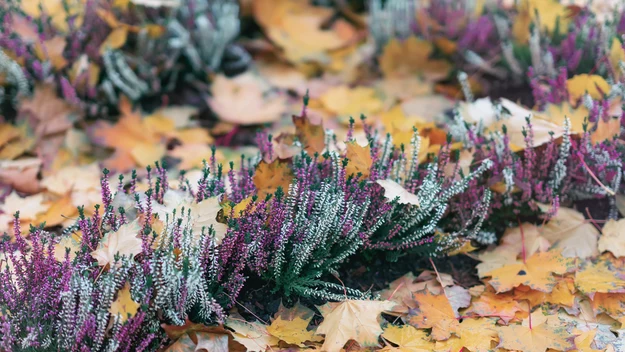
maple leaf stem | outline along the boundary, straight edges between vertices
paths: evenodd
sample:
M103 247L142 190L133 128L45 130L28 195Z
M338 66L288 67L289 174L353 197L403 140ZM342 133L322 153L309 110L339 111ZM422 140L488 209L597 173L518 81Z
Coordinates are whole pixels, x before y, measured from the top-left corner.
M520 234L521 232L522 248L522 258L524 265L526 262L526 251L525 238L523 229L522 224L519 218L517 216L517 220L519 224Z
M441 277L432 259L430 257L429 260L433 268L442 287L442 290L445 296L450 304L451 306L451 302L448 296L446 291Z
M346 291L346 287L344 283L338 276L339 275L333 274L334 277L340 282L343 287L344 295L345 296L345 300L348 300L347 292Z
M257 315L246 307L240 303L230 295L228 293L224 292L224 294L231 298L236 304L240 306L244 309L249 313L253 315L258 320L266 325L270 325L267 322L262 319Z
M586 163L581 156L579 158L581 162L586 170L597 184L602 188L611 196L615 196L615 192L610 189L602 183L590 169Z
M585 210L587 215L588 215L590 223L592 223L597 229L597 230L601 232L602 231L601 227L600 227L592 216L590 212L588 207L586 207Z
M532 330L532 320L531 305L529 301L527 301L529 313L529 329Z

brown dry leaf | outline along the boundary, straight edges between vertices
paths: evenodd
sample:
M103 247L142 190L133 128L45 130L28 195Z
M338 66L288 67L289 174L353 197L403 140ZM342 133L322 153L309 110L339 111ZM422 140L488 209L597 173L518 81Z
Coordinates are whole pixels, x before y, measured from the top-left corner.
M395 307L393 308L393 312L402 313L407 313L409 308L404 304L408 301L412 299L413 292L422 290L426 287L426 283L421 281L417 281L417 277L415 277L411 271L389 284L389 288L380 292L381 299L385 300L389 300L396 303Z
M287 89L295 91L299 91L307 86L308 83L306 75L290 65L278 62L269 62L260 60L257 64L259 72L272 86L282 89Z
M394 303L389 301L346 300L342 302L332 303L328 303L323 306L318 307L324 318L323 322L317 328L316 334L325 335L325 341L322 347L322 351L335 352L339 352L348 340L354 340L363 347L374 346L378 346L378 338L383 331L380 326L382 311L393 309Z
M445 341L440 341L436 342L436 351L460 351L467 350L473 352L487 352L493 350L493 343L498 342L498 335L495 329L495 323L494 319L476 319L466 318L461 322L456 333L459 337L452 337Z
M208 103L213 111L224 121L235 124L247 125L262 124L278 120L286 110L286 99L280 95L273 94L270 89L260 78L249 72L232 78L228 78L223 75L217 75L212 83L211 87L212 97L208 97Z
M57 96L55 88L50 84L40 84L35 87L33 97L22 100L18 114L18 120L27 121L28 125L33 129L36 137L39 138L67 131L79 115L77 108L69 104Z
M602 100L605 95L610 94L611 88L608 82L602 77L598 75L578 74L567 80L567 87L572 105L575 104L584 94L588 93L594 100Z
M397 348L389 347L382 349L382 351L413 352L429 352L435 350L435 345L426 332L409 325L398 326L394 325L388 325L385 329L381 336L386 340L387 340L399 346Z
M98 265L102 266L111 265L115 262L115 255L118 254L121 256L134 256L142 252L142 243L141 239L137 237L141 229L141 228L137 220L131 223L122 225L117 231L107 233L100 241L98 248L91 253L91 256L98 261Z
M543 313L539 310L532 314L532 323L530 327L528 319L524 320L523 325L513 325L498 327L496 329L498 333L500 341L499 346L507 349L531 352L544 352L548 349L554 349L560 351L568 351L575 348L574 340L575 336L570 334L564 326L555 327L548 324L546 319L537 319L539 314Z
M595 315L600 315L598 314L604 313L608 315L622 324L625 324L625 293L596 293L593 298L589 302L592 308Z
M476 297L469 308L463 313L466 315L480 317L497 317L507 324L511 320L515 318L517 312L524 312L528 309L527 304L523 304L515 299L511 292L498 294L492 291L492 289L488 289Z
M418 75L430 80L439 80L448 76L453 66L448 62L443 60L429 59L433 51L433 46L430 42L412 37L401 42L396 39L391 40L385 47L380 58L380 66L385 78L404 77L411 75Z
M370 145L364 147L355 142L348 142L346 145L346 155L345 155L348 160L347 167L346 165L345 170L348 176L355 176L359 175L360 179L363 179L369 177L371 168L373 161L370 152Z
M117 316L121 323L126 322L130 318L134 317L137 313L139 308L141 305L133 300L131 296L130 288L130 284L126 283L124 287L117 292L117 298L113 302L110 307L109 311L113 316Z
M602 230L602 235L598 243L598 248L600 252L610 251L615 257L625 257L625 219L621 219L617 221L610 219L604 226Z
M235 341L243 345L250 352L255 351L262 352L267 350L270 346L274 346L278 344L279 340L267 331L268 326L258 322L247 322L237 317L230 316L227 319L225 324L230 328L234 330L233 336Z
M616 267L607 261L601 260L595 263L589 262L583 263L580 269L575 273L575 284L578 290L587 295L592 299L596 293L621 293L625 292L625 272L621 271Z
M181 162L177 167L182 170L186 170L196 168L201 168L204 160L210 160L212 154L212 150L210 146L206 144L185 144L174 147L174 149L168 152L168 155L181 160Z
M7 185L16 191L28 194L33 194L37 192L42 188L38 177L42 164L41 160L37 158L28 158L13 161L11 160L0 160L0 183Z
M293 115L292 119L296 129L296 135L303 146L305 151L312 157L316 154L321 155L326 146L325 135L325 131L323 127L320 123L315 123L305 114L301 116L297 116Z
M319 336L315 336L315 331L307 328L309 324L314 316L314 312L298 302L294 307L287 309L281 304L278 310L274 316L274 319L271 324L267 329L270 334L287 343L304 347L303 343L307 341L314 341L318 342L322 340Z
M171 325L161 324L161 326L171 340L177 341L166 350L169 351L182 351L186 352L190 350L196 351L203 347L208 352L212 352L212 349L206 349L206 347L223 348L223 342L224 336L226 341L226 349L221 351L245 351L245 348L234 340L231 332L220 325L216 326L208 326L201 324L192 322L186 317L185 324L180 326L176 325ZM200 341L204 342L200 346ZM218 340L212 342L209 340Z
M490 271L484 275L492 277L489 283L498 293L509 291L516 287L523 285L529 286L533 289L545 292L550 292L557 282L553 274L561 275L573 270L573 260L563 257L560 251L550 251L546 252L537 253L530 257L524 262L518 262L513 264L509 264L497 269Z
M278 160L268 163L262 161L257 165L253 180L254 184L258 192L260 199L264 199L269 194L275 193L280 186L283 192L287 193L290 185L294 176L289 164L286 162Z
M382 79L378 81L376 85L386 96L387 100L395 100L402 101L407 100L416 96L433 94L433 88L431 84L414 75L406 77Z
M427 290L423 290L413 294L413 301L409 303L411 309L406 319L410 325L420 328L432 328L432 338L439 341L448 339L452 334L457 332L459 325L456 315L447 297L443 294L436 295Z

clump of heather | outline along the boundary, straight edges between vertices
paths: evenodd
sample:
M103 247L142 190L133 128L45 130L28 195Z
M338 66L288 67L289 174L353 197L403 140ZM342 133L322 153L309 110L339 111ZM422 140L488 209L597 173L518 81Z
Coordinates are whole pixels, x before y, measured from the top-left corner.
M457 196L451 203L451 208L462 220L473 208L473 202L483 197L482 188L491 189L493 193L491 206L488 210L488 218L484 226L481 243L489 243L496 239L494 234L508 226L513 226L521 219L535 219L539 217L549 217L555 214L561 203L593 198L607 198L612 205L610 217L617 217L614 195L623 191L623 162L625 155L625 149L619 141L618 130L615 138L593 141L589 126L602 129L595 123L607 117L607 110L593 109L587 119L596 122L585 125L585 132L578 135L571 134L570 120L565 119L564 132L561 137L555 138L553 132L549 141L543 145L536 146L534 142L534 129L531 116L526 118L526 124L523 130L525 145L520 152L513 152L505 123L502 130L491 133L483 132L478 125L472 126L465 123L459 110L454 111L455 121L451 127L457 136L464 136L467 145L473 152L472 164L486 159L493 161L493 167L485 173L484 177L471 180L469 190ZM544 204L552 209L546 211L540 204ZM597 106L602 102L594 101Z
M207 82L206 73L222 69L239 72L246 68L249 58L241 48L230 45L239 31L238 4L231 0L209 1L184 1L175 8L152 8L131 3L125 4L112 1L89 1L82 3L68 3L64 10L54 9L55 13L47 13L45 7L38 11L15 2L0 8L3 23L0 29L0 72L6 75L9 86L1 92L0 98L8 99L16 107L18 97L29 95L35 85L44 82L54 83L58 93L71 103L79 106L91 116L105 114L116 105L121 95L125 95L134 102L157 98L173 91L182 83L195 87L204 87Z
M184 187L178 190L169 189L165 169L158 167L154 176L148 176L148 191L136 191L136 177L123 190L121 182L116 192L111 190L106 170L102 179L103 200L88 217L83 208L76 224L57 237L39 227L31 229L28 237L21 232L19 218L16 214L14 242L6 238L0 246L2 265L0 272L0 288L3 293L0 303L2 332L0 342L3 350L45 349L50 350L156 350L165 340L161 324L182 325L191 315L196 322L213 323L222 321L228 308L232 306L244 282L243 270L247 257L246 244L227 232L225 225L218 222L219 201L218 194L223 191L223 183L218 181L217 170L207 169L206 174L215 173L201 182L196 193Z

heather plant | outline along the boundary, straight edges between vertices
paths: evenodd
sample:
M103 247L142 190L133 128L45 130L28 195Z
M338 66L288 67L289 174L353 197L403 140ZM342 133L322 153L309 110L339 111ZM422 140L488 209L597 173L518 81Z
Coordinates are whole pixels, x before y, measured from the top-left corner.
M241 48L230 45L239 31L238 4L231 0L203 0L199 1L183 1L174 8L154 8L133 4L121 5L111 1L88 1L61 12L68 23L61 25L57 20L59 13L47 13L45 7L38 12L26 5L15 3L0 8L3 21L0 42L3 49L0 55L0 72L6 73L8 86L1 91L14 105L16 97L27 95L38 82L53 82L59 92L67 101L80 106L91 116L103 114L115 106L123 93L134 102L162 96L175 90L182 83L203 91L208 81L207 72L214 72L223 68L232 72L240 72L247 67L250 58Z
M114 194L110 189L106 170L102 179L103 204L95 208L92 216L86 216L83 209L75 225L65 230L61 236L55 236L41 227L31 228L28 239L22 235L18 214L15 220L15 241L3 240L1 247L3 260L0 281L3 294L0 306L2 310L0 344L4 350L28 350L32 349L65 350L84 349L93 350L155 350L165 341L161 324L182 325L189 316L205 323L219 322L225 318L225 310L232 305L245 280L242 274L247 252L238 237L225 234L224 225L215 221L220 204L213 192L220 190L218 182L204 180L196 195L187 189L178 191L169 189L165 170L157 167L155 183L148 175L149 187L146 192L135 191L135 177L124 191L121 185ZM80 234L77 239L69 235L75 231Z

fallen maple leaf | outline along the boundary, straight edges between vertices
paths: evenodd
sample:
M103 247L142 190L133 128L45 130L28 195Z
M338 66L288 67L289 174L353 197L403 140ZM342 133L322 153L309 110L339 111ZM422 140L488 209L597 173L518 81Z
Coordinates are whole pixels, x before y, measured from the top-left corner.
M351 175L355 176L360 175L361 179L369 177L370 173L370 169L373 163L372 158L370 152L370 148L368 144L365 148L361 146L355 142L348 142L346 145L346 157L348 160L345 170L348 176Z
M625 292L625 272L620 271L619 269L611 265L608 261L601 260L595 263L591 262L582 263L580 270L575 273L575 285L581 292L587 295L592 299L595 293L621 293Z
M598 248L600 252L604 252L609 251L617 257L625 257L625 219L621 219L617 221L610 219L604 226L602 230L602 235L598 243Z
M567 87L572 105L575 104L584 94L588 93L590 97L596 100L602 100L604 96L610 93L611 88L605 79L598 75L578 74L567 80Z
M73 217L79 213L76 207L73 203L71 193L67 193L61 197L51 202L50 202L48 210L44 213L37 217L35 223L45 223L47 227L52 227L60 225L67 220L73 221L72 216Z
M221 75L217 75L212 83L211 87L212 97L208 97L208 103L213 111L219 116L221 120L230 123L244 125L262 124L278 120L286 110L286 101L284 97L279 95L270 96L270 91L268 86L257 77L250 72L231 78Z
M377 97L376 92L373 88L365 87L359 87L351 88L345 85L329 88L320 98L320 100L326 109L342 118L346 123L348 117L352 117L360 122L360 115L370 116L379 113L382 109L382 101Z
M388 325L385 329L381 336L385 339L397 345L397 348L386 348L382 351L413 352L429 352L435 350L435 345L426 332L409 325L398 326L394 325Z
M477 319L465 318L460 324L456 333L458 337L454 336L445 341L436 341L436 351L454 351L452 352L467 350L473 352L485 352L493 350L492 342L498 342L498 335L495 329L495 321L492 319Z
M227 225L222 223L217 220L219 213L222 209L220 204L219 197L210 197L190 206L193 222L192 230L195 237L198 238L204 229L208 230L211 226L215 234L215 238L216 244L220 244L226 234L228 227Z
M389 201L393 201L397 199L398 204L408 204L418 206L420 205L419 199L416 195L411 193L396 182L392 180L376 180L376 183L380 185L385 191L384 197Z
M413 36L401 42L397 39L393 39L384 47L383 52L380 58L380 67L383 73L386 78L403 77L410 75L418 75L430 80L439 80L448 76L453 66L448 61L431 59L430 58L434 48L431 42L419 39Z
M289 164L283 161L277 160L267 164L265 161L261 161L257 166L253 178L254 186L255 184L259 197L263 200L266 195L275 193L280 186L283 192L287 193L294 176Z
M319 307L324 319L317 329L316 334L325 335L325 341L321 349L330 352L336 352L340 351L348 340L354 340L364 347L378 345L378 338L383 331L380 326L381 316L382 311L393 309L394 303L389 301L345 300L346 301L334 303L332 302Z
M620 134L621 120L620 116L613 116L605 120L601 117L597 123L597 128L591 134L591 143L600 143L606 141L611 141L616 136L617 138Z
M121 323L126 322L129 318L133 317L137 314L138 310L141 305L133 300L131 296L130 288L130 284L126 283L124 287L117 292L117 298L112 303L109 311L112 315L117 317Z
M525 285L534 289L545 292L550 292L557 282L553 276L554 273L560 275L573 270L573 260L563 257L559 251L548 251L534 254L524 262L519 262L512 264L508 264L500 268L491 271L484 274L491 277L489 284L495 289L497 293L509 291L520 285Z
M499 335L500 342L499 346L507 349L531 352L544 352L548 349L554 349L560 351L568 351L575 348L574 340L575 336L570 334L567 330L565 326L555 327L548 325L546 319L536 320L536 313L543 315L538 311L532 314L534 321L529 324L530 317L523 322L523 325L513 325L498 327L496 329Z
M511 293L503 293L497 294L490 289L485 291L475 298L468 309L463 313L466 315L480 317L497 317L507 324L511 320L515 318L517 312L522 312L527 311L527 305L517 301Z
M307 341L319 341L323 340L319 336L315 336L315 331L307 328L314 315L313 311L297 302L294 307L287 309L281 304L278 310L274 316L274 319L267 330L270 334L287 343L304 347L303 343Z
M325 148L326 144L325 137L325 130L321 124L313 123L308 116L304 115L300 116L293 115L292 118L294 124L296 128L296 135L303 146L305 151L312 157L316 154L321 154Z
M522 285L514 289L514 299L518 301L527 300L532 308L533 307L546 303L556 304L561 306L572 307L576 304L576 291L572 277L566 277L558 280L557 284L554 287L551 292L544 292L532 289L526 286Z
M443 294L436 295L427 290L423 290L413 294L413 301L408 304L411 308L406 319L410 325L420 328L432 328L432 338L436 340L445 340L458 330L459 323L455 313L447 297Z
M82 231L78 231L67 235L61 238L59 242L55 245L54 249L54 253L55 259L59 262L64 262L65 260L66 251L69 250L69 258L71 262L76 257L76 253L81 250L81 245Z
M121 225L117 231L107 233L100 241L99 247L91 253L92 257L97 260L99 266L105 266L115 262L115 255L118 254L121 256L133 256L142 252L142 241L137 236L141 228L137 220L132 223Z

